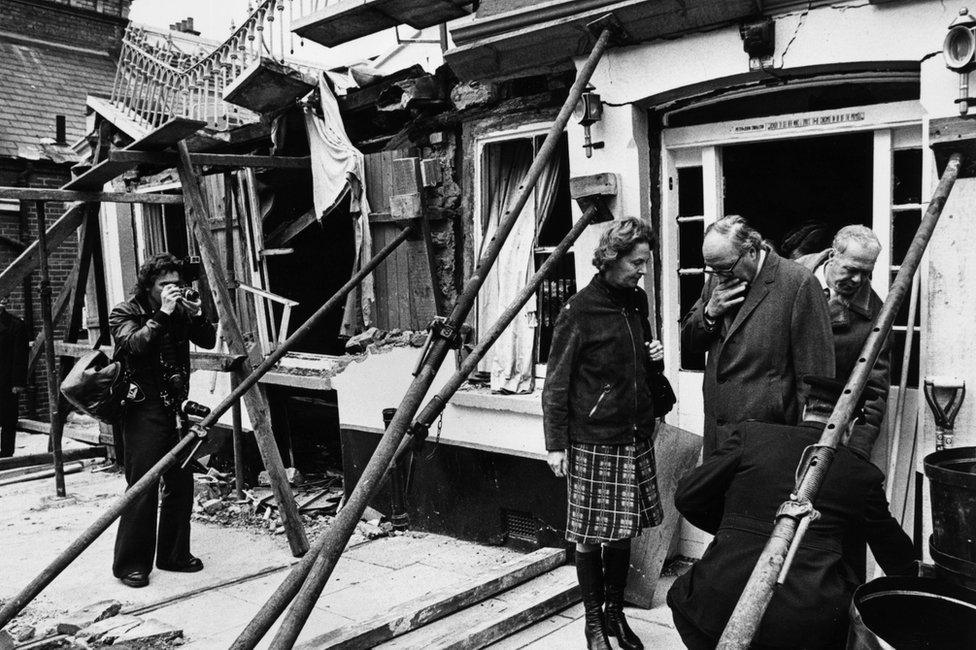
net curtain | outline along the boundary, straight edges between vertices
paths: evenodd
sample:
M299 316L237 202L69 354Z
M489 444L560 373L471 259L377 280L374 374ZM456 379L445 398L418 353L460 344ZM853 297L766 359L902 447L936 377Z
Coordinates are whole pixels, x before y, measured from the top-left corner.
M555 201L560 163L560 156L554 156L542 171L533 196L527 201L513 229L502 248L497 261L487 276L479 296L477 325L479 333L486 332L506 307L510 305L535 271L534 256L537 226L548 218ZM537 298L533 295L498 339L480 365L480 369L490 373L490 387L493 392L512 393L531 393L534 389L534 374ZM485 166L488 189L485 208L482 212L483 235L479 256L493 236L506 208L514 199L521 181L531 165L533 157L532 141L525 139L486 147Z

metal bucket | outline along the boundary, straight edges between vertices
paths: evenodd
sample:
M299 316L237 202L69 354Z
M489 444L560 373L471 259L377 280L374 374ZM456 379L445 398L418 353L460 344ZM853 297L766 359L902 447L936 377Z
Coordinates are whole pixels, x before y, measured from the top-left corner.
M976 592L945 581L931 578L897 577L884 577L869 582L856 589L851 606L851 623L846 650L940 650L976 648Z
M924 460L925 473L930 482L933 526L933 533L929 541L931 555L940 575L970 588L976 588L976 447L961 447L937 452L927 455Z

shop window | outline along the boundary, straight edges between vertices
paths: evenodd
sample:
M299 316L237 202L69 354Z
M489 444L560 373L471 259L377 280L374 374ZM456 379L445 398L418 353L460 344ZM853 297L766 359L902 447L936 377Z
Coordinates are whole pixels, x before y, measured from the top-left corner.
M678 237L678 263L680 314L685 315L700 297L704 284L704 266L702 254L702 246L704 229L703 180L703 167L686 167L677 169L678 195L677 225ZM680 353L680 366L682 370L702 371L705 366L705 353L687 350L682 346Z
M922 187L922 150L917 148L894 150L892 161L892 210L890 240L891 244L891 265L889 269L889 282L894 281L921 221L923 207L921 203ZM891 352L891 383L895 386L900 379L909 324L909 292L893 324ZM915 320L911 325L913 332L912 346L909 358L908 388L918 388L921 328L920 323L920 309L916 309Z

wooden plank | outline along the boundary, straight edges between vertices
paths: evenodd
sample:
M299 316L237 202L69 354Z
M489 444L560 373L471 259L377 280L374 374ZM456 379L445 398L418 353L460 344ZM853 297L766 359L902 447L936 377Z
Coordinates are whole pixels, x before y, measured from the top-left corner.
M223 92L223 100L262 115L278 111L292 105L316 88L315 79L289 66L261 56L259 59L244 70Z
M8 294L28 275L38 267L38 244L35 240L9 265L0 274L0 295ZM66 212L47 228L46 233L47 246L50 251L57 249L81 224L85 215L85 203L75 203L70 206Z
M0 458L0 471L30 467L36 465L49 465L52 461L52 453L38 453L14 457ZM96 446L87 448L64 450L61 454L63 462L95 458L106 458L106 447Z
M264 359L256 347L247 347L233 310L232 303L216 245L210 227L210 213L197 177L194 173L185 141L178 144L181 161L178 169L187 207L187 215L193 226L202 262L212 289L225 340L232 354L236 356L244 355L248 357L241 370L235 374L242 381ZM293 494L288 482L282 460L271 425L268 403L263 388L257 387L245 393L243 397L265 467L268 472L291 550L296 557L308 551L308 543Z
M389 317L388 313L390 298L389 292L388 269L388 260L377 267L374 272L376 307L375 319L377 328L388 330ZM374 250L379 250L386 246L388 242L386 235L389 229L382 226L372 226Z
M159 194L120 192L101 192L42 188L0 187L0 198L6 199L55 201L68 202L103 202L126 203L155 204L183 204L183 196L175 194Z
M418 29L429 27L467 15L469 11L461 3L450 0L345 0L292 21L292 31L302 37L329 47L333 47L402 24L407 24Z
M281 226L274 231L266 238L265 245L270 248L276 248L285 246L292 239L317 221L314 207L293 221Z
M657 585L672 539L679 529L680 517L674 505L674 497L678 481L690 470L697 465L702 446L702 437L666 423L661 423L655 441L658 492L664 512L664 520L660 525L643 531L633 544L626 600L646 609L651 607Z
M191 153L190 158L194 165L228 168L261 168L310 169L310 156L280 156L229 154ZM139 151L127 149L109 151L109 160L133 164L142 164L175 167L178 163L178 157L175 153L166 151ZM182 197L178 197L181 203Z
M333 630L304 643L308 647L343 649L371 647L395 637L409 632L516 586L566 563L566 552L562 549L539 549L503 566L459 584L451 585L402 604L367 620Z
M133 142L124 149L135 151L152 151L165 148L195 133L206 125L207 122L178 117L171 119L144 137ZM105 183L113 179L125 171L132 168L132 163L115 161L108 159L97 164L83 174L64 185L61 189L88 190L101 190Z
M412 648L464 650L482 648L517 631L551 615L579 601L579 589L574 566L561 566L550 572L489 599L460 611L448 618L440 620L375 647L381 648Z

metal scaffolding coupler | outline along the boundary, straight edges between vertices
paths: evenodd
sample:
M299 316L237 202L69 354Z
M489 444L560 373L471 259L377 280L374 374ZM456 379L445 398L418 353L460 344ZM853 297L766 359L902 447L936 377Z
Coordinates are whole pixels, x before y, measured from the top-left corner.
M798 521L797 529L791 543L777 579L777 584L783 584L795 555L811 522L815 521L820 515L808 499L799 499L796 494L791 494L791 499L781 505L776 514L776 521L783 517L787 517Z
M181 465L181 468L186 468L189 463L195 458L197 453L206 440L208 433L208 429L202 426L198 423L191 423L187 434L199 438Z
M462 342L463 335L470 329L469 326L463 324L459 326L451 325L448 321L446 317L438 316L432 320L427 329L427 337L421 354L413 370L412 374L415 378L423 366L430 352L435 337L446 340L451 349L460 349Z

